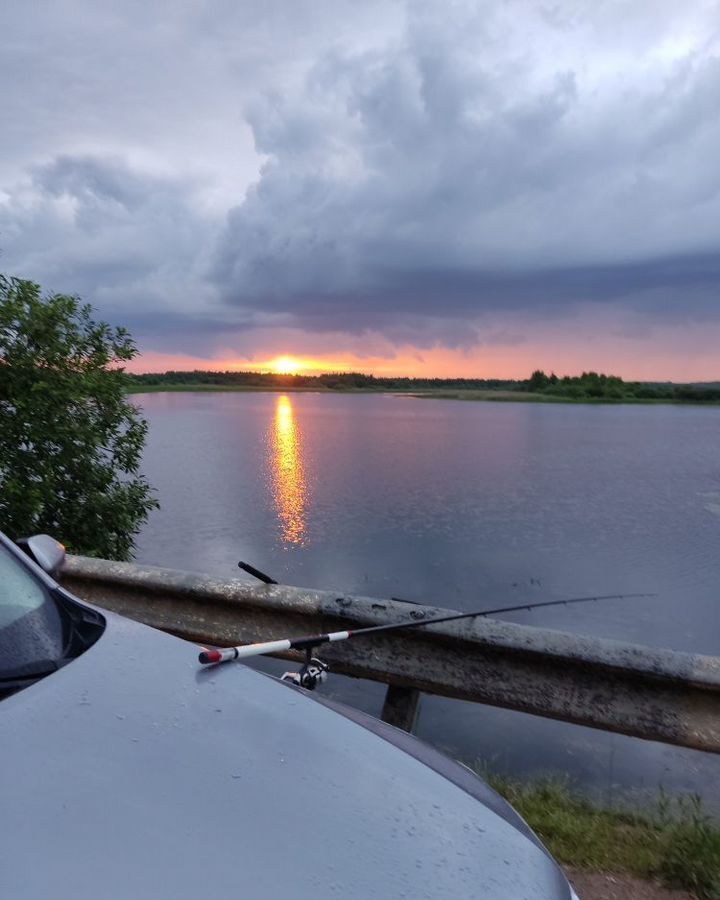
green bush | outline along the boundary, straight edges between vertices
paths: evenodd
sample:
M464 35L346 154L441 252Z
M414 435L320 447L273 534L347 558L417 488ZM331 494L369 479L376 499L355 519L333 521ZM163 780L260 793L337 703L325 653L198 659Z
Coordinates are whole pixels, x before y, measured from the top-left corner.
M127 330L92 320L92 308L75 297L61 294L42 295L40 286L30 281L0 276L0 527L14 538L40 532L50 533L75 552L124 560L131 554L135 534L156 502L146 481L138 474L147 426L135 407L125 399L126 377L121 366L136 355L136 348Z

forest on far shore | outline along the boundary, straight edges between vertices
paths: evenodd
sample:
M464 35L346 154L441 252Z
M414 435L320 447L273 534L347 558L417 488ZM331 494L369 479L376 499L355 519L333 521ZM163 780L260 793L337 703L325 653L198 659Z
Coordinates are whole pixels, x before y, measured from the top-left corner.
M496 391L528 393L575 400L636 401L720 402L720 382L700 384L677 384L669 382L650 382L624 381L621 377L586 371L578 376L562 376L537 370L526 380L455 378L380 377L361 373L289 374L231 371L196 371L168 371L164 373L128 374L130 391L213 387L234 389L313 389L337 391L388 391L421 392L440 390Z

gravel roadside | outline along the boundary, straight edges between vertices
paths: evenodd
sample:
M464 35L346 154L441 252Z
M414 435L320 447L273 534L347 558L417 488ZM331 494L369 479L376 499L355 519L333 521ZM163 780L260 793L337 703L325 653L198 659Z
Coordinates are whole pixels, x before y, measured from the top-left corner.
M571 869L566 869L567 876L579 896L580 900L695 900L691 895L683 891L669 890L656 883L642 880L633 876L610 874L577 872Z

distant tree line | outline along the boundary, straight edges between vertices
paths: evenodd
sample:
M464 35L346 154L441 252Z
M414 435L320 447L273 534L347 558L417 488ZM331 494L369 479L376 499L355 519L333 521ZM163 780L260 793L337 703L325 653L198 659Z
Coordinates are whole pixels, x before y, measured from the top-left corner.
M390 390L409 391L442 388L469 389L512 389L518 382L498 379L381 377L360 373L348 372L314 375L265 373L242 371L209 371L195 370L133 375L129 376L134 386L209 385L247 387L316 388L336 391L351 390L385 391Z
M720 384L703 385L642 382L626 382L619 376L601 374L592 371L584 372L579 376L558 376L554 373L547 375L543 370L535 370L527 382L521 383L520 390L581 400L626 401L638 400L643 401L661 400L683 402L720 402Z
M647 401L658 400L684 402L720 402L720 383L702 384L684 384L641 382L625 382L621 377L593 372L584 372L579 376L560 376L537 369L528 380L456 378L431 378L383 377L354 372L330 373L317 375L264 373L248 371L171 371L128 376L135 391L143 387L184 386L219 386L291 389L296 388L313 388L336 391L416 391L450 389L459 390L494 390L527 392L562 397L573 400L620 401Z

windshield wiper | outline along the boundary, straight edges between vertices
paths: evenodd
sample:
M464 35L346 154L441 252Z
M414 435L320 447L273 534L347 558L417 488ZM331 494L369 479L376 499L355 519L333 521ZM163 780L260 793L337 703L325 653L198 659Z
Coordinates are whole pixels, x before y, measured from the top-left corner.
M61 589L54 589L51 594L56 603L57 607L64 619L67 627L67 633L63 651L64 659L59 662L60 666L82 654L88 648L94 644L104 629L104 621L101 615L92 610L81 607L73 601Z

